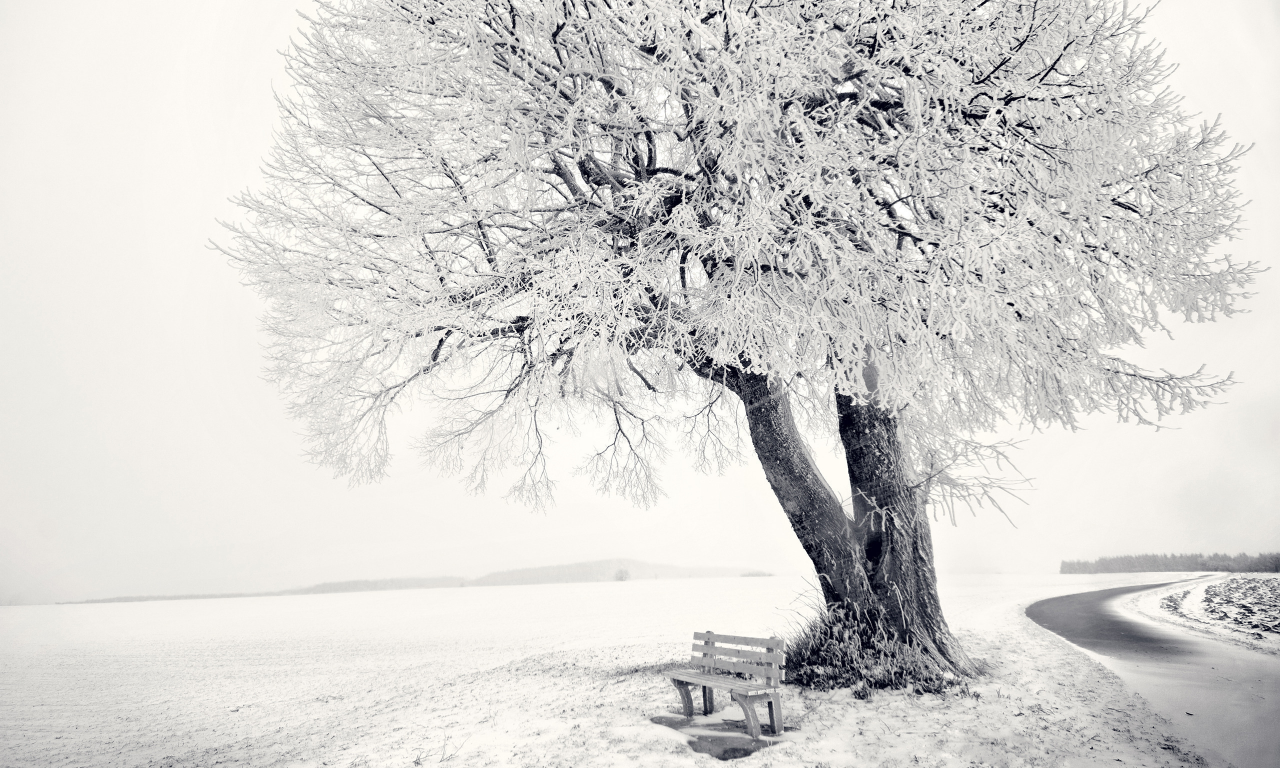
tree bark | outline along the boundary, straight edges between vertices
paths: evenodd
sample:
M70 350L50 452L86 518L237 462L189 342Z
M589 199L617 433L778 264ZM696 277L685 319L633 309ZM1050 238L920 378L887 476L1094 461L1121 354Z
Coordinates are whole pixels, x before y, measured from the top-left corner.
M937 660L943 660L958 674L973 674L977 669L951 633L943 616L937 592L931 537L923 489L913 483L904 459L898 420L893 413L872 403L862 403L847 395L835 395L840 435L845 454L852 493L853 535L865 560L866 576L880 614L880 623L893 639L914 646Z
M785 392L770 386L766 376L719 369L710 377L738 395L744 404L752 444L768 481L815 569L828 609L838 609L858 623L858 634L868 646L873 638L912 647L932 659L942 670L971 676L978 670L951 634L942 615L937 593L930 533L922 491L911 484L904 460L896 416L878 406L859 403L843 394L836 397L841 436L853 492L853 515L848 513L819 470L797 425Z

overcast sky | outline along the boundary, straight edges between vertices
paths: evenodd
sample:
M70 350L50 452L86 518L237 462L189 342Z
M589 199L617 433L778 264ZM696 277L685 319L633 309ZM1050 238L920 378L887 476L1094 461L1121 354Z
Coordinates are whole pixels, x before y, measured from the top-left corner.
M144 1L34 3L0 0L0 503L0 603L73 600L107 596L269 590L343 579L446 575L475 576L494 570L616 557L803 573L806 559L754 460L723 476L697 475L674 455L664 472L667 497L648 510L595 493L571 472L581 458L569 444L558 446L558 504L541 514L506 503L498 491L476 498L422 464L406 445L430 414L410 412L392 427L399 450L388 479L356 489L303 459L299 425L285 417L283 401L262 377L261 303L208 241L225 238L215 220L238 216L226 198L256 184L277 117L271 89L288 89L279 53L301 23L292 0ZM994 509L933 526L940 576L959 571L1056 571L1060 560L1145 552L1280 551L1280 408L1278 279L1264 274L1247 314L1219 323L1175 328L1175 341L1155 340L1139 357L1148 365L1186 373L1202 365L1242 381L1217 408L1171 420L1161 433L1096 417L1083 432L1030 435L1016 459L1036 489L1004 507L1016 528ZM1221 118L1234 141L1257 146L1244 161L1239 181L1250 206L1244 237L1221 250L1274 267L1280 170L1280 7L1272 0L1164 0L1147 27L1181 66L1170 82L1193 113ZM833 474L841 465L830 445L819 445Z

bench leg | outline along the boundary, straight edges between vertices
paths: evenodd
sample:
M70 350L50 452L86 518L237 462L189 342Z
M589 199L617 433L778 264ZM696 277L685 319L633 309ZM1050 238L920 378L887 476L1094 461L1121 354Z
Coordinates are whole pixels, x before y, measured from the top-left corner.
M761 727L755 709L754 705L745 694L731 693L731 698L740 705L746 718L747 728L750 736L754 739L760 739L761 735Z
M714 693L712 688L708 686L703 686L702 688L704 716L712 714L715 710Z
M780 696L777 692L772 692L768 702L768 708L771 728L774 736L779 736L782 732L782 716Z
M680 680L671 680L679 692L684 716L687 718L693 718L693 705L688 683Z

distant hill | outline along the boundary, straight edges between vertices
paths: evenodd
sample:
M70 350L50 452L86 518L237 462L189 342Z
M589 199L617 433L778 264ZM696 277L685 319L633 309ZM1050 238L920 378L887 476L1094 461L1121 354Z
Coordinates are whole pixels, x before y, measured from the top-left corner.
M321 594L351 592L458 587L463 586L466 580L459 577L436 577L432 578L408 578L373 580L360 580L337 582L329 582L298 589L290 590L271 594L282 595Z
M526 585L533 584L591 582L623 580L732 577L746 575L745 569L723 568L695 568L655 564L627 559L611 559L597 561L496 572L467 582L466 586Z
M1061 574L1160 572L1194 572L1199 571L1222 572L1280 572L1280 553L1262 553L1253 558L1244 552L1234 556L1216 553L1208 556L1198 554L1158 554L1130 555L1100 558L1095 561L1062 561L1060 568Z
M187 600L217 599L247 597L270 596L283 594L285 593L221 593L154 596L130 596L102 598L79 601L62 602L56 604L63 605L109 603L164 601Z
M435 577L431 578L408 578L373 580L359 580L339 582L329 582L302 588L269 592L245 593L227 593L151 596L134 596L101 598L62 604L81 604L160 601L234 598L243 597L260 597L376 591L453 587L461 587L467 581L460 577Z
M580 563L496 572L472 580L456 577L407 578L329 582L301 588L271 592L117 597L95 599L62 604L82 604L280 596L393 590L589 582L642 579L707 578L745 576L768 576L766 572L731 568L696 568L655 564L629 559L614 559Z

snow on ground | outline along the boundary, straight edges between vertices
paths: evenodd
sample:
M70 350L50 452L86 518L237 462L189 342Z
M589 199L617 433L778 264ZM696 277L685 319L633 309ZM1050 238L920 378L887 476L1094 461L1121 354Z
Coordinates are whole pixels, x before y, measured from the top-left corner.
M569 584L166 602L0 608L0 766L344 766L712 766L720 761L689 749L687 736L650 720L679 714L678 695L662 673L687 663L694 630L765 636L787 633L809 610L813 594L802 580L778 577ZM1074 647L1030 622L1022 611L1028 603L1054 595L1166 580L1167 574L946 576L940 587L946 616L972 655L987 660L991 671L961 692L940 695L882 692L863 702L843 692L817 693L784 688L785 739L736 762L737 766L1160 766L1207 765L1112 674Z
M1190 585L1180 584L1131 596L1123 605L1149 618L1200 634L1263 652L1280 655L1280 574L1256 573L1212 574Z

